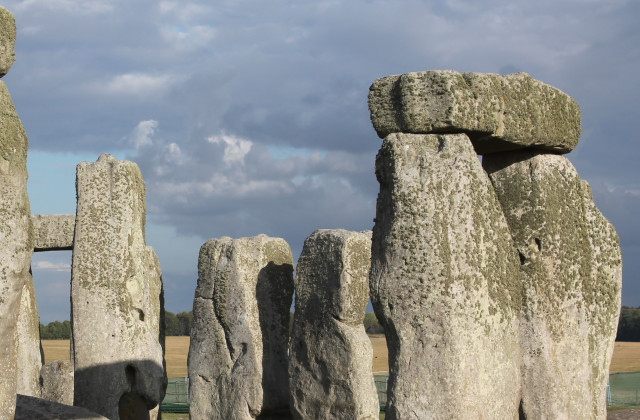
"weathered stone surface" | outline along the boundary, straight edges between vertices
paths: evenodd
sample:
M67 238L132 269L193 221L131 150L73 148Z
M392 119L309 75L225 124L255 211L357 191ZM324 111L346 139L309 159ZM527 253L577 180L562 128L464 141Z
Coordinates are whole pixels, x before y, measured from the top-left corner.
M95 420L108 420L107 418L90 411L84 408L65 405L47 400L29 396L22 395L18 395L15 416L15 420L58 420L62 419Z
M589 384L592 395L592 414L595 419L606 419L607 415L606 407L606 387L608 383L609 369L614 347L621 305L622 275L622 258L618 236L614 228L600 212L594 204L590 186L586 181L582 181L582 192L589 238L591 269L590 275L584 278L582 287L589 324L589 365L591 369L589 373Z
M67 250L72 250L75 224L75 214L52 215L38 214L32 216L32 220L34 228L34 251Z
M6 8L0 6L0 77L2 77L8 73L15 59L15 54L14 49L16 37L16 29L14 17Z
M594 206L589 189L565 157L531 151L518 151L485 156L483 162L499 198L520 256L523 279L524 297L521 323L522 367L522 410L527 419L548 418L593 418L602 419L606 418L605 393L608 370L620 307L621 277L621 262L617 234Z
M293 416L297 419L375 419L379 418L379 404L371 370L372 348L363 326L365 308L369 299L369 279L371 240L371 232L351 232L343 230L317 230L306 240L296 268L295 288L296 292L295 313L291 340L289 373Z
M33 282L30 278L25 284L23 288L17 326L18 345L17 358L17 376L18 380L17 387L17 393L30 396L41 397L39 379L40 371L43 361L43 356L40 339L39 328L39 319Z
M293 292L293 263L290 248L284 240L260 235L255 237L235 239L226 237L208 240L201 248L198 265L198 284L195 294L193 310L194 315L188 360L190 407L191 419L238 419L269 418L280 419L289 417L289 396L287 362L288 324Z
M521 304L521 285L518 270L518 258L503 214L490 182L479 161L468 137L464 134L442 135L392 134L385 139L376 159L376 173L380 186L372 244L372 262L370 278L371 299L377 316L384 326L389 352L390 377L388 384L387 419L517 419L520 390L520 373L519 316Z
M560 90L533 79L527 73L516 73L508 75L478 73L460 73L450 70L417 72L384 77L372 83L369 94L369 106L374 127L381 138L396 132L420 134L437 133L468 133L478 154L529 147L545 149L565 153L571 151L577 144L580 134L580 111L576 102Z
M5 84L0 81L0 198L0 287L0 373L0 420L11 419L15 408L17 361L17 337L16 328L22 289L27 282L31 281L30 266L33 247L33 230L30 214L30 207L26 188L27 176L26 159L28 143L24 129L19 119ZM0 26L7 25L8 13L0 12Z
M77 216L74 240L71 296L72 300L74 376L74 404L87 408L111 419L119 419L119 404L134 400L145 404L147 410L152 410L161 402L166 386L166 377L163 367L163 337L160 330L160 318L163 304L161 273L153 248L145 246L145 186L137 165L127 161L117 161L113 156L104 154L94 163L82 162L77 167Z
M41 398L62 404L69 405L73 405L74 389L74 377L73 366L69 361L63 360L55 360L43 365L40 371L41 394Z

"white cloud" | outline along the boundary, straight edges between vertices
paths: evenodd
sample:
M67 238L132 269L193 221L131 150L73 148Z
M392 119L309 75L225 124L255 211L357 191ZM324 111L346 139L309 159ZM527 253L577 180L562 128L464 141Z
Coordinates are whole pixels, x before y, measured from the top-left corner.
M144 146L150 146L153 142L151 138L154 134L158 126L158 122L154 120L145 120L140 122L139 122L137 126L133 129L131 133L127 138L130 144L135 147L136 150Z
M227 135L223 133L223 134L216 136L211 136L207 138L207 142L214 144L225 144L223 159L224 162L229 165L233 164L244 163L244 158L248 154L252 147L252 142L232 135Z
M71 268L70 264L64 263L53 263L49 261L38 261L31 267L35 270L51 271L60 272L70 272Z
M172 78L167 75L156 76L148 74L138 73L128 73L115 76L104 86L103 90L109 94L122 95L151 95L161 93L169 89L171 85Z

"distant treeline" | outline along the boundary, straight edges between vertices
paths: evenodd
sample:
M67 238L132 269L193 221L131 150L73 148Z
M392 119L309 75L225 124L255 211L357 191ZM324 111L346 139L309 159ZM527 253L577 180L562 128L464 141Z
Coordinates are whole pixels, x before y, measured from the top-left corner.
M635 308L623 306L621 310L620 318L618 326L616 341L636 342L640 342L640 307Z
M175 314L169 311L165 311L165 324L166 328L165 332L166 336L189 336L192 324L193 316L192 311ZM70 339L71 331L71 326L69 321L55 321L46 325L40 324L40 336L43 340L66 339ZM365 313L364 323L365 331L369 334L381 334L385 332L372 311ZM293 321L293 314L290 315L290 329Z

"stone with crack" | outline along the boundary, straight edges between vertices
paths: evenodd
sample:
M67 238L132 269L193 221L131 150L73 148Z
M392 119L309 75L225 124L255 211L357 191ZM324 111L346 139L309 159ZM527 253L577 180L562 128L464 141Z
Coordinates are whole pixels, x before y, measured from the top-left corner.
M295 419L312 419L371 420L378 419L379 404L371 370L372 356L371 343L364 330L363 322L369 295L368 279L370 266L371 232L354 232L338 229L334 230L318 230L306 239L296 269L296 297L294 319L290 349L290 361L289 372L292 401L292 412Z
M289 417L289 392L287 376L287 350L289 315L293 294L293 263L290 248L283 239L259 235L255 237L234 239L227 237L209 240L201 247L198 265L198 280L193 307L193 321L188 359L190 412L192 418L250 420L258 417L280 419Z

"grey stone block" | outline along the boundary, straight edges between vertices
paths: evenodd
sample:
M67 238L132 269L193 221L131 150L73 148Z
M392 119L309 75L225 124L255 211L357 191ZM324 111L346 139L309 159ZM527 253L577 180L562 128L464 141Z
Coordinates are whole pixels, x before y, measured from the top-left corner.
M39 214L31 216L34 228L34 251L68 250L72 250L76 215L74 214Z
M372 243L372 263L370 281L371 300L377 317L384 326L389 350L390 374L387 393L387 419L517 419L520 394L520 356L519 319L521 304L521 283L518 268L518 259L502 209L468 137L464 134L442 135L391 134L384 141L376 159L376 173L380 186Z
M379 419L379 404L371 370L372 358L372 348L363 326L365 308L369 299L369 279L371 239L371 232L352 232L344 230L317 230L307 238L297 265L295 286L296 294L295 311L290 350L289 377L294 418L325 420L342 419L375 420Z
M530 147L566 153L576 147L580 134L580 111L576 101L558 89L531 78L526 72L505 75L478 73L460 73L448 70L409 73L384 77L375 81L370 88L369 101L371 120L379 136L383 138L392 133L428 134L433 133L466 133L472 141L476 152L480 154Z

